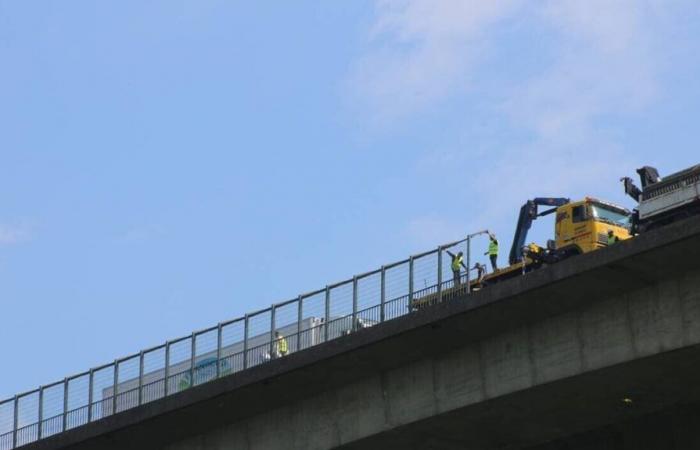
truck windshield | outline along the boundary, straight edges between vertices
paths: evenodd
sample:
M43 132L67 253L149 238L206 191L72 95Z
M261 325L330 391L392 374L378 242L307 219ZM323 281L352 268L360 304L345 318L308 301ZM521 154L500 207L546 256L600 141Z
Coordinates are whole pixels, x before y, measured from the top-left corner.
M597 220L613 224L618 226L625 227L629 227L630 223L630 219L628 215L620 211L609 209L602 206L593 204L591 207L592 216Z

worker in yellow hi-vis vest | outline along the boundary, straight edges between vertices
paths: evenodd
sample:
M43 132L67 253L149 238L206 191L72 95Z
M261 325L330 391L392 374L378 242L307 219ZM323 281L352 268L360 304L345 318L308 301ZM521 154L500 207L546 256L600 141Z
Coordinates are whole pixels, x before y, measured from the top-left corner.
M483 255L488 255L494 272L498 269L497 262L499 247L498 241L495 235L490 233L489 236L489 244L487 252Z
M273 344L273 348L272 357L276 358L284 356L288 353L288 344L286 339L279 331L275 331L275 340Z
M461 282L461 270L462 266L465 270L468 270L463 261L463 252L460 251L457 255L454 254L448 250L445 252L452 258L451 267L453 274L453 283L455 287L460 286Z

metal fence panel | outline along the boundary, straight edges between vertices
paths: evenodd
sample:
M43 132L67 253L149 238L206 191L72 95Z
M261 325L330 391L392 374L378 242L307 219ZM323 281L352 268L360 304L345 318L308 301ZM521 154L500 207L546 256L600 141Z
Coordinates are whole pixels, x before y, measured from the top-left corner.
M170 343L168 353L169 358L167 386L167 396L184 390L190 387L190 374L192 367L192 337L187 337Z
M244 325L245 325L243 318L238 320L222 325L222 343L220 369L222 375L226 375L240 371L244 369L243 358Z
M14 399L9 399L0 403L0 450L12 450L15 433L14 432L14 413L15 409L14 404Z
M386 269L385 276L385 293L387 300L385 306L385 318L388 320L407 314L409 311L408 305L409 283L409 262L407 261L398 265Z
M328 324L328 338L333 339L349 333L352 327L353 301L353 281L351 280L330 289L330 294L329 299L330 320Z
M91 415L93 421L111 415L113 410L112 396L114 387L115 366L111 364L95 371L93 377Z
M195 361L194 378L191 385L198 385L212 380L217 377L217 354L218 332L218 328L214 328L199 333L195 335Z
M139 379L140 369L140 355L136 355L119 361L117 365L118 369L118 374L117 395L115 400L116 412L120 412L138 406Z
M25 445L38 440L38 426L39 404L39 390L23 395L17 398L17 446Z
M296 345L300 351L323 342L325 334L326 324L325 325L326 308L325 304L326 298L325 290L321 290L301 298L302 320L300 327L301 329L297 339L298 341Z
M141 403L147 403L163 397L165 384L164 380L165 376L165 346L162 346L148 351L144 353L143 379L141 385Z
M436 290L437 286L438 266L438 254L436 249L435 251L415 259L414 262L414 274L413 278L414 282L414 294L426 295Z
M65 420L66 429L74 428L86 424L88 421L89 385L89 374L84 374L67 380L67 395L66 404L67 410Z
M247 367L253 367L269 360L270 358L270 351L271 315L271 310L267 309L249 316L249 326L247 348Z
M297 351L298 340L296 338L299 331L299 299L280 305L275 308L275 317L274 330L280 333L283 338L287 341L288 347L288 352L292 353Z
M63 416L64 394L64 385L61 383L48 387L44 388L42 407L41 437L47 437L59 433L63 431Z

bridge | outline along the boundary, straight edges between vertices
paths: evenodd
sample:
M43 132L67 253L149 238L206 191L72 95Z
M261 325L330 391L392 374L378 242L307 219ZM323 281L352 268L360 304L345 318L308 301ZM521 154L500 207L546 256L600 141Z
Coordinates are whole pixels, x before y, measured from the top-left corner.
M271 449L624 449L647 450L700 448L700 275L700 219L690 219L600 250L473 292L444 280L443 247L318 291L119 360L4 402L5 410L12 410L12 428L0 437L0 448L87 450L91 449L234 450ZM274 332L282 329L290 352L281 356ZM412 300L429 297L434 305L411 312Z

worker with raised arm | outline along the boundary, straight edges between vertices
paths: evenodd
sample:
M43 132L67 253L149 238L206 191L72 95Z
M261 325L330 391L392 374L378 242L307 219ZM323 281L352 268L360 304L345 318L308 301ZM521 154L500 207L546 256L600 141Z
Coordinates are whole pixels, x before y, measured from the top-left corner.
M460 286L461 282L461 278L460 273L462 266L465 270L469 270L468 269L463 262L463 252L460 251L457 255L454 254L448 250L446 250L447 254L451 257L452 261L451 262L451 267L453 274L453 283L455 287Z
M279 331L275 331L275 341L273 347L272 358L276 358L284 356L288 353L288 344L286 339Z
M498 254L499 248L498 240L496 238L495 234L489 232L489 244L487 252L484 253L484 255L488 255L490 259L493 271L498 270L497 263Z

